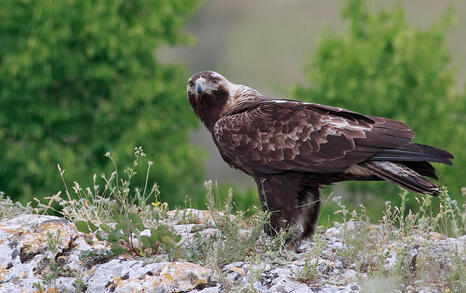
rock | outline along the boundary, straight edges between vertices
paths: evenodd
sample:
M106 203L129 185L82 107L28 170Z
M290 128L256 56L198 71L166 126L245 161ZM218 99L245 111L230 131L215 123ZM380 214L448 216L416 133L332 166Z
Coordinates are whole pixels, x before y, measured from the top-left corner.
M421 282L401 288L399 279L392 277L384 281L367 273L376 264L388 271L394 269L401 256L405 259L411 271L416 268L417 263L423 261L431 268L431 264L423 256L426 252L434 256L444 269L452 267L451 256L456 254L460 262L466 262L466 237L449 238L437 233L422 235L412 234L409 241L401 242L396 237L382 240L382 226L356 222L337 224L320 235L317 241L303 241L294 249L269 250L260 255L213 269L180 259L170 262L166 255L158 255L150 259L124 254L110 259L102 258L94 261L80 259L81 254L86 251L98 252L107 249L107 244L91 234L83 234L77 231L75 225L60 217L27 214L0 221L0 292L33 292L39 285L54 292L75 292L79 286L83 292L208 292L251 290L261 292L353 292L366 291L378 284L387 290L442 291ZM187 246L197 233L201 238L215 235L220 232L216 227L215 216L207 211L188 209L183 211L171 211L160 221L182 237L182 246ZM54 260L60 267L59 273L48 283L44 281L51 275L50 260ZM53 239L56 247L50 250L50 239ZM241 229L240 234L247 234L249 230Z
M89 292L141 292L146 289L149 292L185 292L190 291L196 288L202 288L212 282L210 279L212 272L204 267L194 264L186 262L171 262L153 263L145 265L140 261L132 260L124 260L114 259L105 264L96 267L90 275L88 281L89 286L87 287Z
M34 289L33 284L40 281L40 273L44 263L48 260L50 252L47 250L48 244L48 234L53 235L58 235L57 254L66 254L71 249L74 242L78 235L75 225L61 218L50 216L28 215L21 215L14 218L0 222L0 290L4 291L17 292L24 290L28 291Z
M144 259L133 259L127 256L121 256L89 268L79 257L82 252L88 250L100 250L106 248L105 244L94 238L89 239L83 234L77 231L75 225L59 217L38 215L22 215L11 219L0 221L0 292L33 292L36 288L34 284L41 284L43 288L55 288L57 292L72 292L76 291L77 280L81 279L87 292L140 292L144 290L148 292L184 292L203 289L216 286L215 282L211 279L214 275L212 271L199 265L187 262L163 262L146 264ZM44 283L44 277L50 272L48 266L50 257L54 259L65 269L60 273L67 275L57 277L51 287ZM57 246L54 256L48 249L48 241L51 236L57 238Z

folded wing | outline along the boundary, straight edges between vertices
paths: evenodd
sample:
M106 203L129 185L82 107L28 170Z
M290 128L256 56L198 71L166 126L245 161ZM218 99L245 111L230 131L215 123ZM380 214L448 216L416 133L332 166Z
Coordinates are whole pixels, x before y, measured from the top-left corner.
M451 156L448 152L431 147L412 143L411 139L415 136L406 124L386 118L372 117L338 108L316 104L282 100L268 100L233 115L224 117L217 122L214 129L214 137L222 155L234 166L242 169L246 167L259 172L274 174L286 171L309 172L326 174L343 172L352 166L367 161L389 161L406 162L412 165L418 164L427 176L434 174L423 161L430 161L451 164Z

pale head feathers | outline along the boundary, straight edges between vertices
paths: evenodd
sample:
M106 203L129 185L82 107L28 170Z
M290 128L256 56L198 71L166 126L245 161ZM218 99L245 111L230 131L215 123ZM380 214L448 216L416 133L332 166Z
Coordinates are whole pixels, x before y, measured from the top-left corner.
M203 104L201 99L207 99L213 102L208 105L212 104L221 105L221 108L219 112L219 118L232 113L239 107L248 102L264 98L259 92L247 86L233 83L219 73L212 71L205 71L199 72L189 78L187 88L188 99L194 107L194 104ZM203 109L207 111L212 109Z

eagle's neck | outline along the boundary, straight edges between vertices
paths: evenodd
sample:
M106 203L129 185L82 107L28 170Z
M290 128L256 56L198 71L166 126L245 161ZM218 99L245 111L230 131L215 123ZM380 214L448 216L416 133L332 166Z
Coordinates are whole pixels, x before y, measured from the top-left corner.
M236 113L241 109L248 108L248 105L255 104L266 99L268 99L254 89L247 86L242 85L230 84L230 94L225 105L222 110L221 115L223 117Z
M215 123L221 118L220 114L225 105L226 97L223 99L218 98L214 99L207 98L199 100L199 105L194 106L195 113L200 119L209 131L212 133ZM205 109L210 109L207 111L203 110Z

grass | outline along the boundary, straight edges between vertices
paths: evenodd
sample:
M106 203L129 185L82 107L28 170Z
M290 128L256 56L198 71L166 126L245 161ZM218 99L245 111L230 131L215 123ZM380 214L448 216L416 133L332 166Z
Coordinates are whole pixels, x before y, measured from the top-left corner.
M323 236L322 228L316 231L314 239L314 245L312 246L308 261L307 260L302 270L297 274L297 280L308 283L312 282L316 276L317 272L317 268L321 254L327 244Z
M54 236L51 232L47 233L47 250L49 253L49 258L47 263L42 270L43 284L38 282L33 284L36 289L40 292L46 292L46 287L49 288L47 291L58 292L56 281L58 276L62 274L64 270L64 268L58 264L58 262L54 259L58 252L58 246L60 241L60 237L61 231L58 229Z
M25 206L23 205L19 202L14 202L9 198L11 197L6 196L5 193L0 191L0 219L12 217L23 214L29 214L34 212L34 210L31 205L31 203L29 203Z
M33 283L34 288L41 293L45 292L50 293L60 292L57 286L57 278L61 276L71 277L75 277L75 280L72 285L77 290L74 292L82 292L85 286L83 280L84 274L69 267L62 264L60 260L56 258L60 251L58 248L60 241L61 230L57 230L56 233L47 232L47 249L46 253L48 257L44 262L39 263L38 273L42 276L42 281Z
M382 278L392 280L402 290L420 290L425 286L434 288L438 290L453 292L464 292L466 288L466 256L461 254L459 247L454 247L447 251L441 251L436 243L436 239L448 237L458 238L466 234L465 204L459 206L457 202L451 199L445 188L439 197L440 203L440 210L436 215L432 211L432 198L427 196L414 197L419 204L419 209L415 212L409 209L405 209L408 198L408 193L402 189L399 195L401 199L401 207L395 206L387 201L380 225L376 226L369 222L363 205L360 210L349 213L343 205L341 211L344 215L343 228L343 236L346 247L340 252L349 263L355 263L357 272L362 276L362 288L371 288L371 284ZM391 255L396 258L393 265L386 265L384 261ZM358 229L347 229L348 224L359 224ZM384 285L378 292L386 292L388 287ZM369 292L376 292L373 288ZM346 215L350 215L349 219Z
M226 201L222 202L218 201L219 196L214 193L212 181L205 182L207 207L215 224L214 226L218 232L206 237L201 237L198 233L193 242L189 243L185 251L189 253L185 257L189 260L206 266L216 271L219 275L224 288L229 288L233 285L227 283L226 278L222 278L225 265L238 261L251 260L271 250L278 251L285 249L285 241L278 237L273 240L266 235L263 230L264 224L268 221L269 214L256 207L252 207L253 211L239 211L232 214L233 206L232 201L233 197L233 193L230 188ZM246 212L253 215L249 217L245 216Z
M289 261L293 250L289 245L293 231L280 231L273 239L263 232L264 225L268 223L269 214L254 206L245 211L235 211L232 189L226 192L210 181L205 183L206 195L206 204L211 221L200 228L192 239L180 241L167 224L170 212L180 224L201 224L198 215L190 208L190 199L186 198L184 209L169 212L168 205L162 201L156 184L149 185L148 178L152 163L146 159L142 148L136 148L134 163L120 175L117 165L109 153L108 158L114 162L115 170L109 175L93 176L93 186L84 188L76 181L69 189L65 177L65 171L58 167L64 183L64 192L48 197L46 203L37 202L35 209L31 204L23 206L0 194L0 219L24 213L58 213L78 226L81 231L96 234L98 238L112 243L112 253L98 252L82 256L91 264L124 252L142 258L147 262L182 259L208 267L217 273L223 288L248 291L254 291L254 282L259 280L265 264L274 265ZM343 204L340 197L332 195L324 201L324 210L329 205L333 205L334 215L341 220L331 226L340 227L343 246L334 253L343 260L345 267L356 270L362 292L386 292L391 290L416 291L428 288L445 292L466 292L466 258L459 247L442 248L438 243L447 236L457 238L466 234L466 204L461 205L449 196L448 190L444 189L437 200L429 196L413 196L402 190L399 195L399 205L386 201L380 222L375 225L371 220L364 205L352 210ZM318 227L304 266L295 275L295 280L311 284L325 276L317 269L328 245L324 227ZM227 279L224 266L237 261L249 263L249 284L244 288L238 288ZM53 281L63 273L62 267L50 259L44 280L47 287L55 288ZM144 187L133 187L130 180L137 175L134 169L145 160L147 164ZM75 288L83 288L82 276L77 276ZM215 228L214 232L207 235L199 233L206 228ZM53 255L54 237L50 234L49 249ZM416 202L416 210L409 207L408 200ZM151 233L143 234L144 229Z

